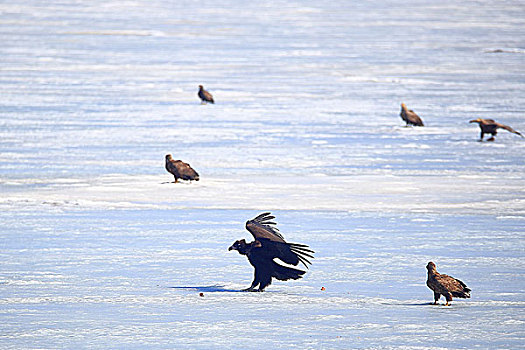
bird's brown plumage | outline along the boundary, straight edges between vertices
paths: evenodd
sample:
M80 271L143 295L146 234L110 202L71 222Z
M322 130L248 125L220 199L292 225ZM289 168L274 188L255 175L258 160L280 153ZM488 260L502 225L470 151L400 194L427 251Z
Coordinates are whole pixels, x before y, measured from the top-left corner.
M426 267L427 269L427 280L426 284L434 293L434 304L436 304L442 294L446 299L446 306L452 301L452 297L466 298L470 298L470 289L461 281L450 276L443 274L437 273L436 266L433 262L429 262Z
M406 126L410 125L419 126L424 126L424 124L422 120L413 110L409 110L403 102L401 105L401 110L400 115L402 119L406 122Z
M187 163L183 162L180 160L173 160L172 155L168 153L165 157L165 167L167 171L173 175L175 179L175 184L179 179L186 180L192 180L199 181L199 174Z
M214 100L212 94L205 90L204 89L202 85L199 85L199 88L198 95L201 100L201 104L202 102L204 104L209 102L213 104L214 104Z
M494 138L497 133L497 129L503 129L523 137L523 135L509 126L502 124L497 122L492 119L486 119L478 118L470 121L470 123L478 123L481 130L480 139L479 141L483 141L484 134L492 134L491 138L487 139L487 141L494 141Z

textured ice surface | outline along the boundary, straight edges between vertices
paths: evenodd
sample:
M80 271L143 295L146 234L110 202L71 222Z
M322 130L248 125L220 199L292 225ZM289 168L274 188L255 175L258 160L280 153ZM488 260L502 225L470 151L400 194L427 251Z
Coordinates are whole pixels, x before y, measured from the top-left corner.
M144 348L425 349L516 349L525 343L525 263L525 140L501 130L494 143L478 143L479 127L467 121L479 117L492 118L525 132L525 12L522 2L427 1L301 1L215 2L163 1L63 1L50 3L30 0L0 4L0 254L0 347L8 349ZM250 238L243 221L271 209L288 241L310 244L317 257L302 281L274 282L265 293L239 293L251 283L252 269L245 258L226 249L235 239ZM425 285L425 264L432 259L440 271L462 279L472 290L472 300L455 300L452 307L431 306L432 294ZM191 164L202 176L200 182L173 184L163 165L166 152ZM425 128L405 128L399 115L401 101L424 119ZM216 104L201 106L196 93L200 83L215 96Z

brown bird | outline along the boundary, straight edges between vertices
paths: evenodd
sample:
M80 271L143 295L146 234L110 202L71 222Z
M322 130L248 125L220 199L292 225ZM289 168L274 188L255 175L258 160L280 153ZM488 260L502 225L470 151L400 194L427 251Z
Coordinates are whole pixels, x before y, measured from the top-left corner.
M268 212L259 215L255 218L246 222L246 228L253 236L255 240L247 244L246 239L238 240L228 250L237 250L239 254L246 255L250 263L254 268L254 278L251 286L242 291L255 291L262 292L267 286L271 284L273 278L284 281L291 279L300 279L305 272L294 268L284 266L276 262L274 259L278 259L287 264L296 266L301 263L308 268L307 264L311 264L308 258L313 258L313 251L306 245L286 242L272 220L276 218Z
M208 91L204 90L203 86L201 85L199 85L199 90L198 95L201 100L201 104L206 104L209 102L213 104L214 104L214 100L213 97Z
M165 157L165 167L167 171L173 175L175 179L174 184L179 180L177 179L188 180L192 180L199 181L199 176L197 172L187 163L185 163L180 160L173 160L172 155L168 153Z
M509 126L499 123L498 123L491 119L485 119L479 118L474 120L470 120L470 123L478 123L481 130L480 139L479 141L483 141L484 135L485 133L493 135L486 141L494 141L497 133L497 128L503 129L516 134L522 137L524 136L513 129Z
M446 299L446 305L447 307L452 300L452 296L460 298L470 298L470 289L461 281L450 276L443 274L437 273L436 266L433 262L429 262L426 267L428 272L427 282L426 283L429 288L434 292L434 305L436 305L441 295L443 295Z
M410 124L416 126L424 126L423 122L419 116L412 110L408 110L408 109L404 103L402 103L401 106L401 111L400 115L402 119L406 122L406 127Z

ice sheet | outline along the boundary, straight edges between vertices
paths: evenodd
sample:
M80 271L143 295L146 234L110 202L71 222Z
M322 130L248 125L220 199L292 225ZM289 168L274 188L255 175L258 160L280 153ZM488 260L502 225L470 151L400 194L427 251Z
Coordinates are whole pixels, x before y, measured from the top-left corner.
M65 1L50 3L31 0L0 4L0 202L2 267L0 271L0 347L7 349L75 348L300 349L517 349L525 343L524 293L525 139L502 130L493 143L478 142L479 128L468 120L489 117L525 132L525 30L524 9L521 1L489 2L447 0L437 3L419 1L243 2L228 0L208 2L126 1ZM284 237L293 242L309 244L317 253L312 266L301 281L275 282L263 293L240 293L251 281L252 269L244 257L226 249L234 240L251 238L243 223L263 211L273 211ZM452 307L431 306L432 293L425 285L425 264L432 259L440 271L461 279L472 289L472 300L454 300ZM189 162L201 175L200 182L172 184L173 179L164 169L164 154ZM402 101L424 119L425 128L406 128L398 115ZM200 83L215 96L216 105L200 105L196 94Z

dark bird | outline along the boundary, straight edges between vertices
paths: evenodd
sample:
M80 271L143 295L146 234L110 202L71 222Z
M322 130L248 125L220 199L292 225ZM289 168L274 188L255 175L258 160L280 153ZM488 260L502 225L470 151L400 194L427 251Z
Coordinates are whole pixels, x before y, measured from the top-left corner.
M167 171L173 175L175 179L174 184L179 180L177 179L188 180L193 180L198 181L199 177L198 173L187 163L185 163L180 160L173 160L172 155L168 153L165 157L165 167Z
M423 122L419 116L412 110L408 110L408 109L404 103L402 103L401 106L401 110L400 115L402 119L406 122L406 126L410 125L419 126L424 126Z
M434 292L434 305L436 305L441 295L443 295L446 299L446 305L447 307L452 300L452 296L460 298L470 298L470 289L461 281L450 276L443 274L437 273L436 266L433 262L429 262L426 267L428 272L427 282L427 286Z
M214 104L214 100L213 97L208 91L204 90L203 86L201 85L199 85L199 90L198 95L201 100L201 104L205 104L209 102L213 104Z
M229 247L229 250L236 250L242 255L246 255L251 265L255 268L254 275L254 279L250 287L242 291L257 291L262 292L272 281L272 277L284 281L291 279L295 280L301 278L305 271L283 266L274 261L275 258L279 259L285 263L296 266L300 262L307 268L307 264L312 264L307 258L313 258L314 251L310 250L308 246L303 244L287 243L272 221L275 217L268 212L259 215L255 218L246 222L246 229L252 234L255 239L252 243L247 243L244 239L236 241L233 245ZM259 285L258 289L255 288Z
M518 135L522 137L524 136L513 129L509 126L499 123L498 123L491 119L485 119L479 118L474 120L470 120L470 123L478 123L481 130L480 140L478 141L483 141L484 135L485 133L493 135L486 141L494 141L497 133L497 129L504 129L510 132Z

